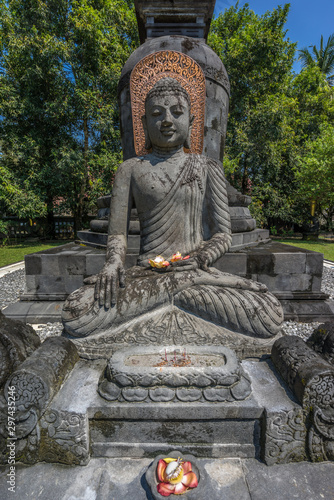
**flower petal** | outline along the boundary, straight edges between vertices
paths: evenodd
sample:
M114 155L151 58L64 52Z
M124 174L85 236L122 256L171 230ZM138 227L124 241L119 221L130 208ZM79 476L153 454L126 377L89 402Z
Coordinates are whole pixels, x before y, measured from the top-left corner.
M190 472L186 474L185 474L182 480L182 485L183 483L186 487L193 488L194 488L198 486L198 482L196 474L194 472Z
M188 260L190 257L190 255L188 255L184 257L183 256L182 260Z
M160 459L158 463L157 470L157 471L158 480L161 482L165 481L164 474L165 470L167 466L166 462L162 459Z
M172 262L175 262L182 259L182 256L180 252L176 252L175 255L174 253L171 259Z
M182 467L184 472L184 474L188 474L187 473L192 471L192 467L191 462L187 461L187 462L182 463Z
M157 486L157 491L163 496L168 496L174 493L175 487L174 485L169 484L161 482ZM182 484L181 482L180 484Z
M177 460L176 458L166 457L163 459L166 464L170 464L169 463Z
M187 489L187 485L186 487L182 482L176 485L175 486L174 494L176 495L180 495L184 493Z

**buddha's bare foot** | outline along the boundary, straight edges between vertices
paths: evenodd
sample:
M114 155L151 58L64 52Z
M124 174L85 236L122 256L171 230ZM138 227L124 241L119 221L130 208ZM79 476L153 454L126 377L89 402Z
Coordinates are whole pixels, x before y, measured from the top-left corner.
M251 280L219 271L213 268L209 268L207 272L215 281L219 281L219 285L228 288L233 288L247 290L255 292L259 292L264 293L268 291L267 286L261 283Z

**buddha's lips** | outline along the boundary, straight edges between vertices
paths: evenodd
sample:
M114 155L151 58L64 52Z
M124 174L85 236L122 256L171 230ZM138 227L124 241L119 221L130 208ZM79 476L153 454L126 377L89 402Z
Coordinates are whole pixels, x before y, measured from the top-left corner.
M166 130L161 130L161 133L166 136L172 136L175 132L175 130L173 129L164 129Z

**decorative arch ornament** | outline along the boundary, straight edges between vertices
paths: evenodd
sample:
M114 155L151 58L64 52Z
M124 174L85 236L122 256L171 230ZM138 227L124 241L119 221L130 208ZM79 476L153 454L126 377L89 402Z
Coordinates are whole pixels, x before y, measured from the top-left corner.
M145 115L145 100L147 94L160 79L169 77L176 79L188 93L191 101L191 113L194 117L190 141L191 145L190 149L185 152L201 154L203 149L205 106L206 85L204 73L201 68L194 59L180 52L167 50L156 52L149 55L140 60L133 69L130 80L130 87L134 140L135 149L137 156L147 155L149 151L145 147L145 136L141 118Z

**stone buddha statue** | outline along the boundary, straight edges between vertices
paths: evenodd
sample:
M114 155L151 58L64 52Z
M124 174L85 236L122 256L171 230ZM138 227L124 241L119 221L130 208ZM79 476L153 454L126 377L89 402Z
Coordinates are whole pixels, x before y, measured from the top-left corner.
M105 263L100 273L86 280L86 285L71 294L63 307L63 321L66 332L75 337L85 337L103 332L112 335L112 331L125 332L137 324L146 323L160 311L172 310L183 317L189 316L193 322L197 318L227 330L261 338L269 338L277 333L283 320L283 312L280 304L263 284L219 271L211 266L230 248L232 240L224 174L222 164L205 156L185 152L190 146L190 136L194 118L191 113L190 97L184 87L175 79L168 77L159 80L145 96L145 115L141 118L145 136L145 146L149 154L127 160L120 165L113 185L106 257ZM133 206L137 208L140 224L140 253L137 265L125 271L124 266L127 244L127 235L130 213ZM154 267L158 255L168 266L162 268ZM177 253L179 258L175 260L170 257Z

